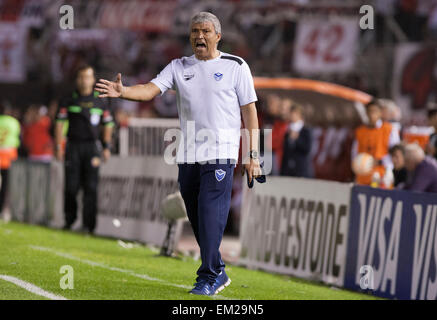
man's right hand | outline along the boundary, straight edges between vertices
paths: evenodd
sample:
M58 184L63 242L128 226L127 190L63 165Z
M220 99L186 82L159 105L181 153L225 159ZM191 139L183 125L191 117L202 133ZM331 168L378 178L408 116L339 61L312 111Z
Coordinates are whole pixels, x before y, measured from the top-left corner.
M105 97L114 98L118 98L122 96L123 90L124 89L123 85L121 81L121 74L119 73L118 72L117 77L115 82L106 80L104 79L99 79L99 81L96 85L96 86L95 90L99 92L100 93L99 98L107 98Z

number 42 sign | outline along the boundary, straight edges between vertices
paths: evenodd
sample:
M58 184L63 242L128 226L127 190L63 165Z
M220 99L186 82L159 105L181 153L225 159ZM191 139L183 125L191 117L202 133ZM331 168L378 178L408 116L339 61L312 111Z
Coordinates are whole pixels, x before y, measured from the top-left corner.
M303 74L341 72L349 72L354 66L357 47L359 39L359 25L356 19L338 19L330 21L315 19L313 20L304 20L299 22L297 30L297 36L293 64L296 71Z

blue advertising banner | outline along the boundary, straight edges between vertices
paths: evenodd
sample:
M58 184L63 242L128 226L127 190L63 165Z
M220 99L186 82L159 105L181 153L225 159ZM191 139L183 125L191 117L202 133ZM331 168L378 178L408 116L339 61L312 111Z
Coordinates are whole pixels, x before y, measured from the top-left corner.
M344 287L349 289L368 292L378 296L400 299L437 299L437 198L437 194L416 193L403 191L375 189L370 187L356 186L352 188L348 236Z

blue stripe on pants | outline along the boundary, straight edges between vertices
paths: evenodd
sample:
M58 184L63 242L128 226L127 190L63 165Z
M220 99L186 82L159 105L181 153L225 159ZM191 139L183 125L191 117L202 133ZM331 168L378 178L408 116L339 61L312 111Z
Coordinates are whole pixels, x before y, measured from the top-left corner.
M179 168L178 180L182 196L187 210L187 214L195 236L200 248L202 264L197 272L198 277L197 280L204 279L214 282L219 273L225 268L219 249L223 234L226 225L230 207L233 175L235 165L228 160L226 164L211 163L201 164L197 163L191 164L178 164ZM216 170L223 170L225 174L224 178L220 181L220 174L216 179Z

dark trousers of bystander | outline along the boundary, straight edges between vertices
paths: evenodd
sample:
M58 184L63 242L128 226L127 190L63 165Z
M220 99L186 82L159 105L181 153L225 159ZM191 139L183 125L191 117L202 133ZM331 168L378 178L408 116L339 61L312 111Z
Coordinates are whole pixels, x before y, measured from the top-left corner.
M83 229L89 232L93 232L96 226L97 208L97 191L99 174L100 158L100 154L98 146L94 141L86 142L68 142L66 147L65 162L65 178L64 201L65 223L66 228L70 228L77 218L78 205L77 200L78 191L82 188L83 192Z
M9 169L1 169L1 178L0 197L0 213L3 211L5 203L7 190L8 184Z

